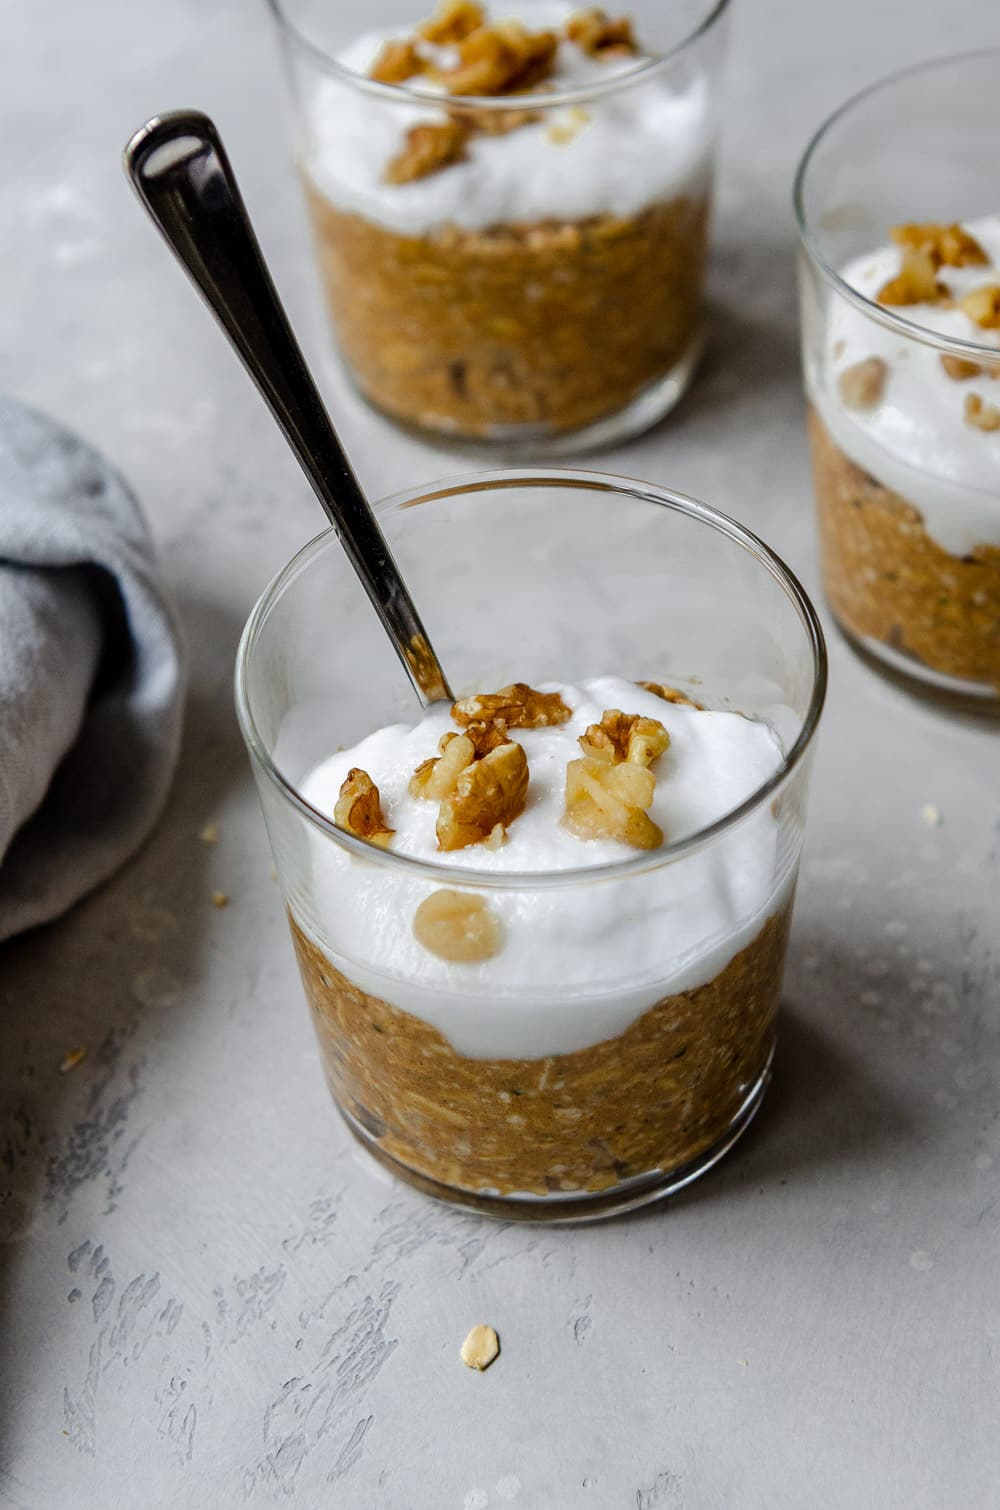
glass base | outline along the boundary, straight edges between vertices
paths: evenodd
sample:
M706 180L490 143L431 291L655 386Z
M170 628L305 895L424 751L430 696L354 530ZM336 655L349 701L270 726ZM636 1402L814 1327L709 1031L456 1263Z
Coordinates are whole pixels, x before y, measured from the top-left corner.
M504 1196L471 1192L451 1187L414 1171L385 1152L375 1138L338 1104L338 1110L351 1133L379 1164L403 1181L431 1197L450 1206L505 1221L553 1225L581 1224L606 1219L671 1196L697 1180L721 1160L748 1128L760 1106L771 1079L775 1042L773 1034L763 1069L721 1137L696 1158L674 1169L639 1176L597 1193Z
M879 640L857 634L831 609L835 622L850 647L864 663L901 689L952 711L971 713L989 717L1000 717L1000 691L984 683L965 681L938 672L921 661Z
M677 363L665 374L642 390L624 407L579 428L555 432L549 425L498 425L475 435L459 434L445 426L413 423L385 409L369 396L344 364L349 380L368 405L404 432L462 454L480 454L487 448L500 460L530 460L538 462L583 454L628 440L653 427L676 406L691 385L705 348L705 333L699 330Z

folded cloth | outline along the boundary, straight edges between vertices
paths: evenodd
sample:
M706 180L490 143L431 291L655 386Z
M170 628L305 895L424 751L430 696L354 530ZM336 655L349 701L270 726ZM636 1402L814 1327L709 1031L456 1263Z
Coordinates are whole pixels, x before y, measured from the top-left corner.
M143 842L163 807L177 758L183 709L183 663L176 621L157 580L150 535L134 498L120 476L89 446L41 414L0 398L0 940L57 916L115 871Z

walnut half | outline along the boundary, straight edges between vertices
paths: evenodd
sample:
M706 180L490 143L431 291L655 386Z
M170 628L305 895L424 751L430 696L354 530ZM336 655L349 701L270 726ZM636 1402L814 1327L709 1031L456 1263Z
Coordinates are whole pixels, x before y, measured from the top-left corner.
M359 768L352 768L341 786L338 800L334 810L334 822L340 827L351 833L383 848L387 847L394 832L386 824L382 813L379 790L365 771Z
M389 161L384 176L387 183L399 185L420 179L462 160L465 154L467 131L463 124L453 118L443 122L417 124L409 128L403 150Z
M548 76L553 70L558 43L557 37L550 30L531 34L517 21L504 21L480 27L458 42L459 62L442 76L446 87L452 95L498 95L530 88Z
M627 715L618 709L605 710L600 723L590 725L578 741L585 756L615 764L625 762L647 767L669 747L669 735L660 721L633 715Z
M558 693L542 693L523 683L515 683L502 688L495 694L479 694L458 700L452 707L452 717L461 725L502 720L507 728L533 728L561 725L571 717L571 712Z
M453 794L442 801L436 824L438 843L442 850L455 850L490 838L499 824L505 829L525 808L528 785L528 763L523 749L518 743L510 742L501 745L466 767L458 776Z

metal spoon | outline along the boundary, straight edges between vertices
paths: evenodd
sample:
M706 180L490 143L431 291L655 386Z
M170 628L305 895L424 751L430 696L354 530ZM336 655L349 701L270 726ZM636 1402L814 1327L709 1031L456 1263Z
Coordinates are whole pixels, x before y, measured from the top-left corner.
M152 118L131 138L124 151L124 168L147 211L217 318L270 409L332 523L423 704L452 697L448 683L370 505L340 443L310 375L268 271L220 137L212 121L200 111L174 111Z

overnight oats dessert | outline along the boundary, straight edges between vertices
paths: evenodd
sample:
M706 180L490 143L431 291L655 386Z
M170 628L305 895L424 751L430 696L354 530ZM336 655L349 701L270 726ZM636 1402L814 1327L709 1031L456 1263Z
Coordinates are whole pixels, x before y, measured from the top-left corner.
M444 436L576 447L651 424L676 402L693 373L702 342L702 297L725 4L684 6L668 22L652 4L621 16L551 0L518 0L511 11L465 0L442 0L432 15L343 38L332 15L318 33L298 18L296 0L277 5L301 116L300 161L323 286L337 343L355 384L381 411L408 425Z
M823 697L823 650L816 619L793 579L764 571L764 548L710 511L612 479L502 479L502 475L400 499L381 520L400 559L416 502L433 548L438 514L451 545L444 570L489 559L491 582L503 592L512 529L522 548L523 594L500 630L460 592L446 602L431 635L447 666L525 665L533 680L478 682L480 690L391 719L370 714L399 705L383 660L347 694L353 671L317 656L315 613L348 569L330 536L310 545L262 598L241 644L237 696L287 904L292 934L331 1092L353 1134L396 1173L443 1199L529 1219L578 1219L634 1205L677 1188L714 1163L749 1123L769 1078L802 827L810 743ZM573 628L573 575L584 564L576 527L617 510L623 517L603 563L612 597L621 574L642 580L658 543L663 594L725 566L727 601L705 633L693 598L676 609L689 625L667 636L690 651L702 643L706 677L678 665L631 622L663 618L656 605L620 610L592 591L590 621ZM628 670L554 681L533 669L562 643L571 665L601 642ZM532 608L553 596L550 548L565 569L567 610L540 629ZM548 550L535 552L518 526L537 516L538 495L546 498ZM738 621L744 648L722 648Z
M841 628L862 652L908 682L982 711L1000 711L1000 201L994 181L977 187L967 166L947 168L962 161L953 130L945 134L939 188L932 154L919 153L910 178L897 187L883 162L869 194L856 167L833 173L838 133L851 129L851 115L886 111L905 140L919 113L924 138L934 141L934 106L953 98L946 80L954 72L956 85L975 60L961 58L914 71L861 98L820 135L800 173L798 201L805 248L802 265L804 363L824 584ZM873 225L877 197L884 214L905 206L899 218ZM948 219L909 218L943 209ZM1000 108L996 108L994 145L1000 145ZM974 213L955 216L960 198ZM975 212L985 199L992 213Z

